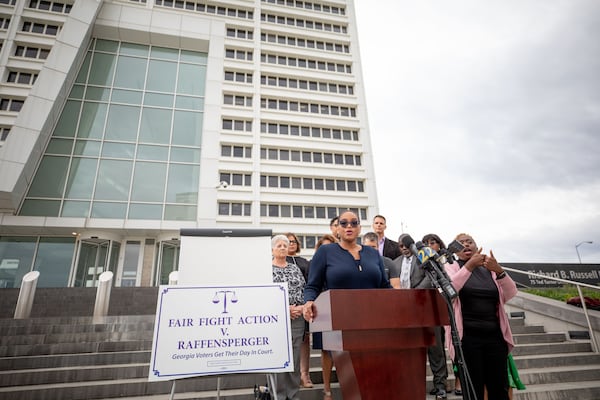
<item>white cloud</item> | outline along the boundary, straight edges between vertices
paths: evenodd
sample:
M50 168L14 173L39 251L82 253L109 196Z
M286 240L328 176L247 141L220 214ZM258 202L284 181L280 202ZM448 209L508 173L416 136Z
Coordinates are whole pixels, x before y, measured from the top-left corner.
M467 0L452 2L377 1L356 0L357 14L379 198L380 212L388 218L389 237L396 238L404 228L418 239L425 233L436 232L449 242L458 231L471 232L485 248L491 246L504 261L549 261L577 262L574 244L589 239L595 243L579 247L583 262L600 262L600 76L600 2L593 0L553 1L530 0L512 1L501 0L484 2Z

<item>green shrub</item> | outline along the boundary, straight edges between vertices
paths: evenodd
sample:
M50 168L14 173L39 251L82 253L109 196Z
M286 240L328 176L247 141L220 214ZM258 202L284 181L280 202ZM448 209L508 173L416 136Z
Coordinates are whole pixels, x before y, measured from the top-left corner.
M576 286L567 285L561 288L537 288L519 289L524 292L549 298L561 301L565 301L569 298L579 296L579 293ZM582 290L584 296L600 300L600 290L596 290L589 288L584 287Z

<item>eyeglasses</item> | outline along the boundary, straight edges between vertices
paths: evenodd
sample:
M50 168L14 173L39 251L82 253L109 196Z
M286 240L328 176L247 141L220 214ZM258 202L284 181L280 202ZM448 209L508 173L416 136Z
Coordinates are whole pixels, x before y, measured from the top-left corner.
M349 225L353 228L359 227L360 223L358 220L355 219L350 221L346 220L341 220L339 221L339 225L344 228L345 228Z
M289 240L289 243L292 244L298 244L298 241L294 240Z

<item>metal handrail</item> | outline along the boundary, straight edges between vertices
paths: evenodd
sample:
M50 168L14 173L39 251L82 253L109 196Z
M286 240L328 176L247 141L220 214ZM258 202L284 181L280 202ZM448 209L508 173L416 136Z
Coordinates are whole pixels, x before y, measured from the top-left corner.
M578 291L584 313L588 327L588 331L590 336L595 353L599 353L600 349L596 340L593 328L590 321L588 312L584 297L582 292L581 287L585 287L597 290L600 290L600 286L597 286L589 284L572 281L560 278L551 277L546 275L529 272L503 266L503 269L512 273L516 273L548 279L576 286Z

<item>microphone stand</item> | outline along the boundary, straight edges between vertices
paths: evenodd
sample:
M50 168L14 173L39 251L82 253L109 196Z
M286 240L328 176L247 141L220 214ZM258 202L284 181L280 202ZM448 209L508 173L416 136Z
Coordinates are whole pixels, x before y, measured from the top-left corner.
M438 278L439 267L429 260L422 266L435 287L442 296L446 302L449 316L452 342L455 352L455 361L458 368L458 372L463 392L463 399L468 400L478 400L464 359L464 355L462 349L461 342L457 327L454 310L452 306L452 299L457 297L457 293L449 283L449 285L454 292L449 291L447 285L441 285Z

